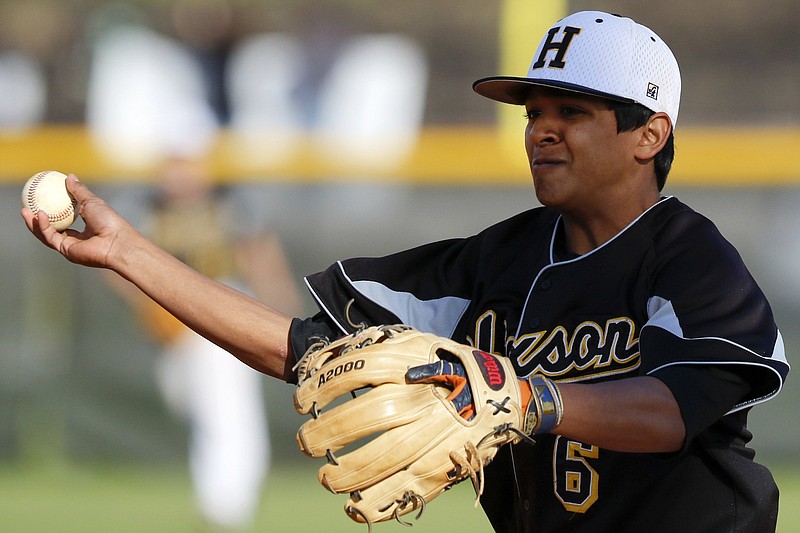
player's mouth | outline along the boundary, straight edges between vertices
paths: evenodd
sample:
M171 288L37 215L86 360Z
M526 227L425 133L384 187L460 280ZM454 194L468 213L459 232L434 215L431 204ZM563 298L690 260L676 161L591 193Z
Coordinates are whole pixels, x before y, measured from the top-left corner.
M546 169L555 167L563 164L564 161L556 158L548 157L536 157L533 161L531 166L534 171L544 170Z

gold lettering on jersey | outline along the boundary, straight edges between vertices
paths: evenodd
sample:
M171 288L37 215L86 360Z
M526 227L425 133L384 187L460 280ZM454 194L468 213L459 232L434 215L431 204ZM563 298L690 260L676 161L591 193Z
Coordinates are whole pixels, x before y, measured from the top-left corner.
M555 494L567 511L579 513L585 513L599 499L599 483L600 477L597 471L592 467L592 463L599 458L600 448L594 445L587 445L558 436L553 449L553 485Z
M488 310L476 320L474 338L468 339L472 345L484 351L511 357L520 371L520 375L540 373L551 378L576 381L606 375L625 373L637 368L640 363L639 344L634 321L627 317L610 318L602 325L593 321L582 322L571 331L561 325L553 329L527 333L517 338L506 336L506 323L499 324L497 314ZM505 339L504 354L497 352L497 342Z
M514 340L509 347L509 353L513 354L520 368L524 368L525 374L539 373L552 377L566 377L570 374L575 374L596 377L600 374L613 374L627 372L639 366L639 350L633 321L626 317L608 319L604 326L592 321L586 321L580 324L571 332L561 325L548 332L543 331L526 334Z
M496 343L495 345L497 322L497 316L494 311L489 310L485 312L476 320L475 333L473 338L467 338L471 345L485 352L497 355L505 355L496 351Z

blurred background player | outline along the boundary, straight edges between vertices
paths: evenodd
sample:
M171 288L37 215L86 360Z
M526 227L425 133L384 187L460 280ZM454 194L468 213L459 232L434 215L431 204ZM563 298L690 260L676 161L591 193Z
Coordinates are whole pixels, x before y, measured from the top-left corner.
M267 420L262 388L263 376L230 356L227 352L188 329L161 308L118 279L112 284L131 304L145 330L162 349L155 372L159 388L171 410L189 421L190 439L189 455L191 476L198 508L209 525L216 530L244 530L253 522L269 467L270 449ZM145 208L139 227L154 241L197 270L238 289L255 295L253 288L269 288L270 293L258 292L257 296L283 309L299 309L299 300L286 258L279 241L273 234L237 235L232 230L231 203L209 182L203 164L195 160L174 158L165 162L163 175L157 187L143 203ZM268 285L258 279L282 280Z
M263 227L258 217L249 217L241 196L231 195L212 182L206 157L227 114L215 89L221 70L215 77L190 49L147 28L135 10L114 8L105 13L104 23L113 31L99 31L93 57L87 115L96 141L110 157L132 162L132 158L159 161L161 170L154 187L126 188L114 202L153 241L205 275L253 295L289 312L298 312L300 303L287 259L277 236ZM162 350L156 367L156 381L170 411L186 419L189 426L189 465L198 510L211 530L234 531L248 530L256 516L270 462L270 444L261 375L231 357L228 353L185 327L162 309L146 299L125 282L109 277L110 285L128 301L147 334Z

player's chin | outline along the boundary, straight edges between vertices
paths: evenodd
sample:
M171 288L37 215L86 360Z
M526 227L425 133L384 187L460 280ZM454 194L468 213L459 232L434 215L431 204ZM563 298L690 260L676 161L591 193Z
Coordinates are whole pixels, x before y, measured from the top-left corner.
M538 189L535 189L536 198L541 205L557 209L558 205L554 202L545 194L540 193Z
M562 203L565 192L563 188L551 180L535 175L533 177L534 190L538 201L543 205L556 208Z

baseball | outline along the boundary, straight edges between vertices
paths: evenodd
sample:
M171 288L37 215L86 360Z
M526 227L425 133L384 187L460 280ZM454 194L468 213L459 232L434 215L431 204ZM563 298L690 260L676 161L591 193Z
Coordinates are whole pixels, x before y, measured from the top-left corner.
M35 215L40 209L47 213L51 225L58 231L64 231L74 222L78 208L78 203L68 192L66 186L66 175L57 171L44 171L36 174L27 180L22 192L22 205L31 209Z

